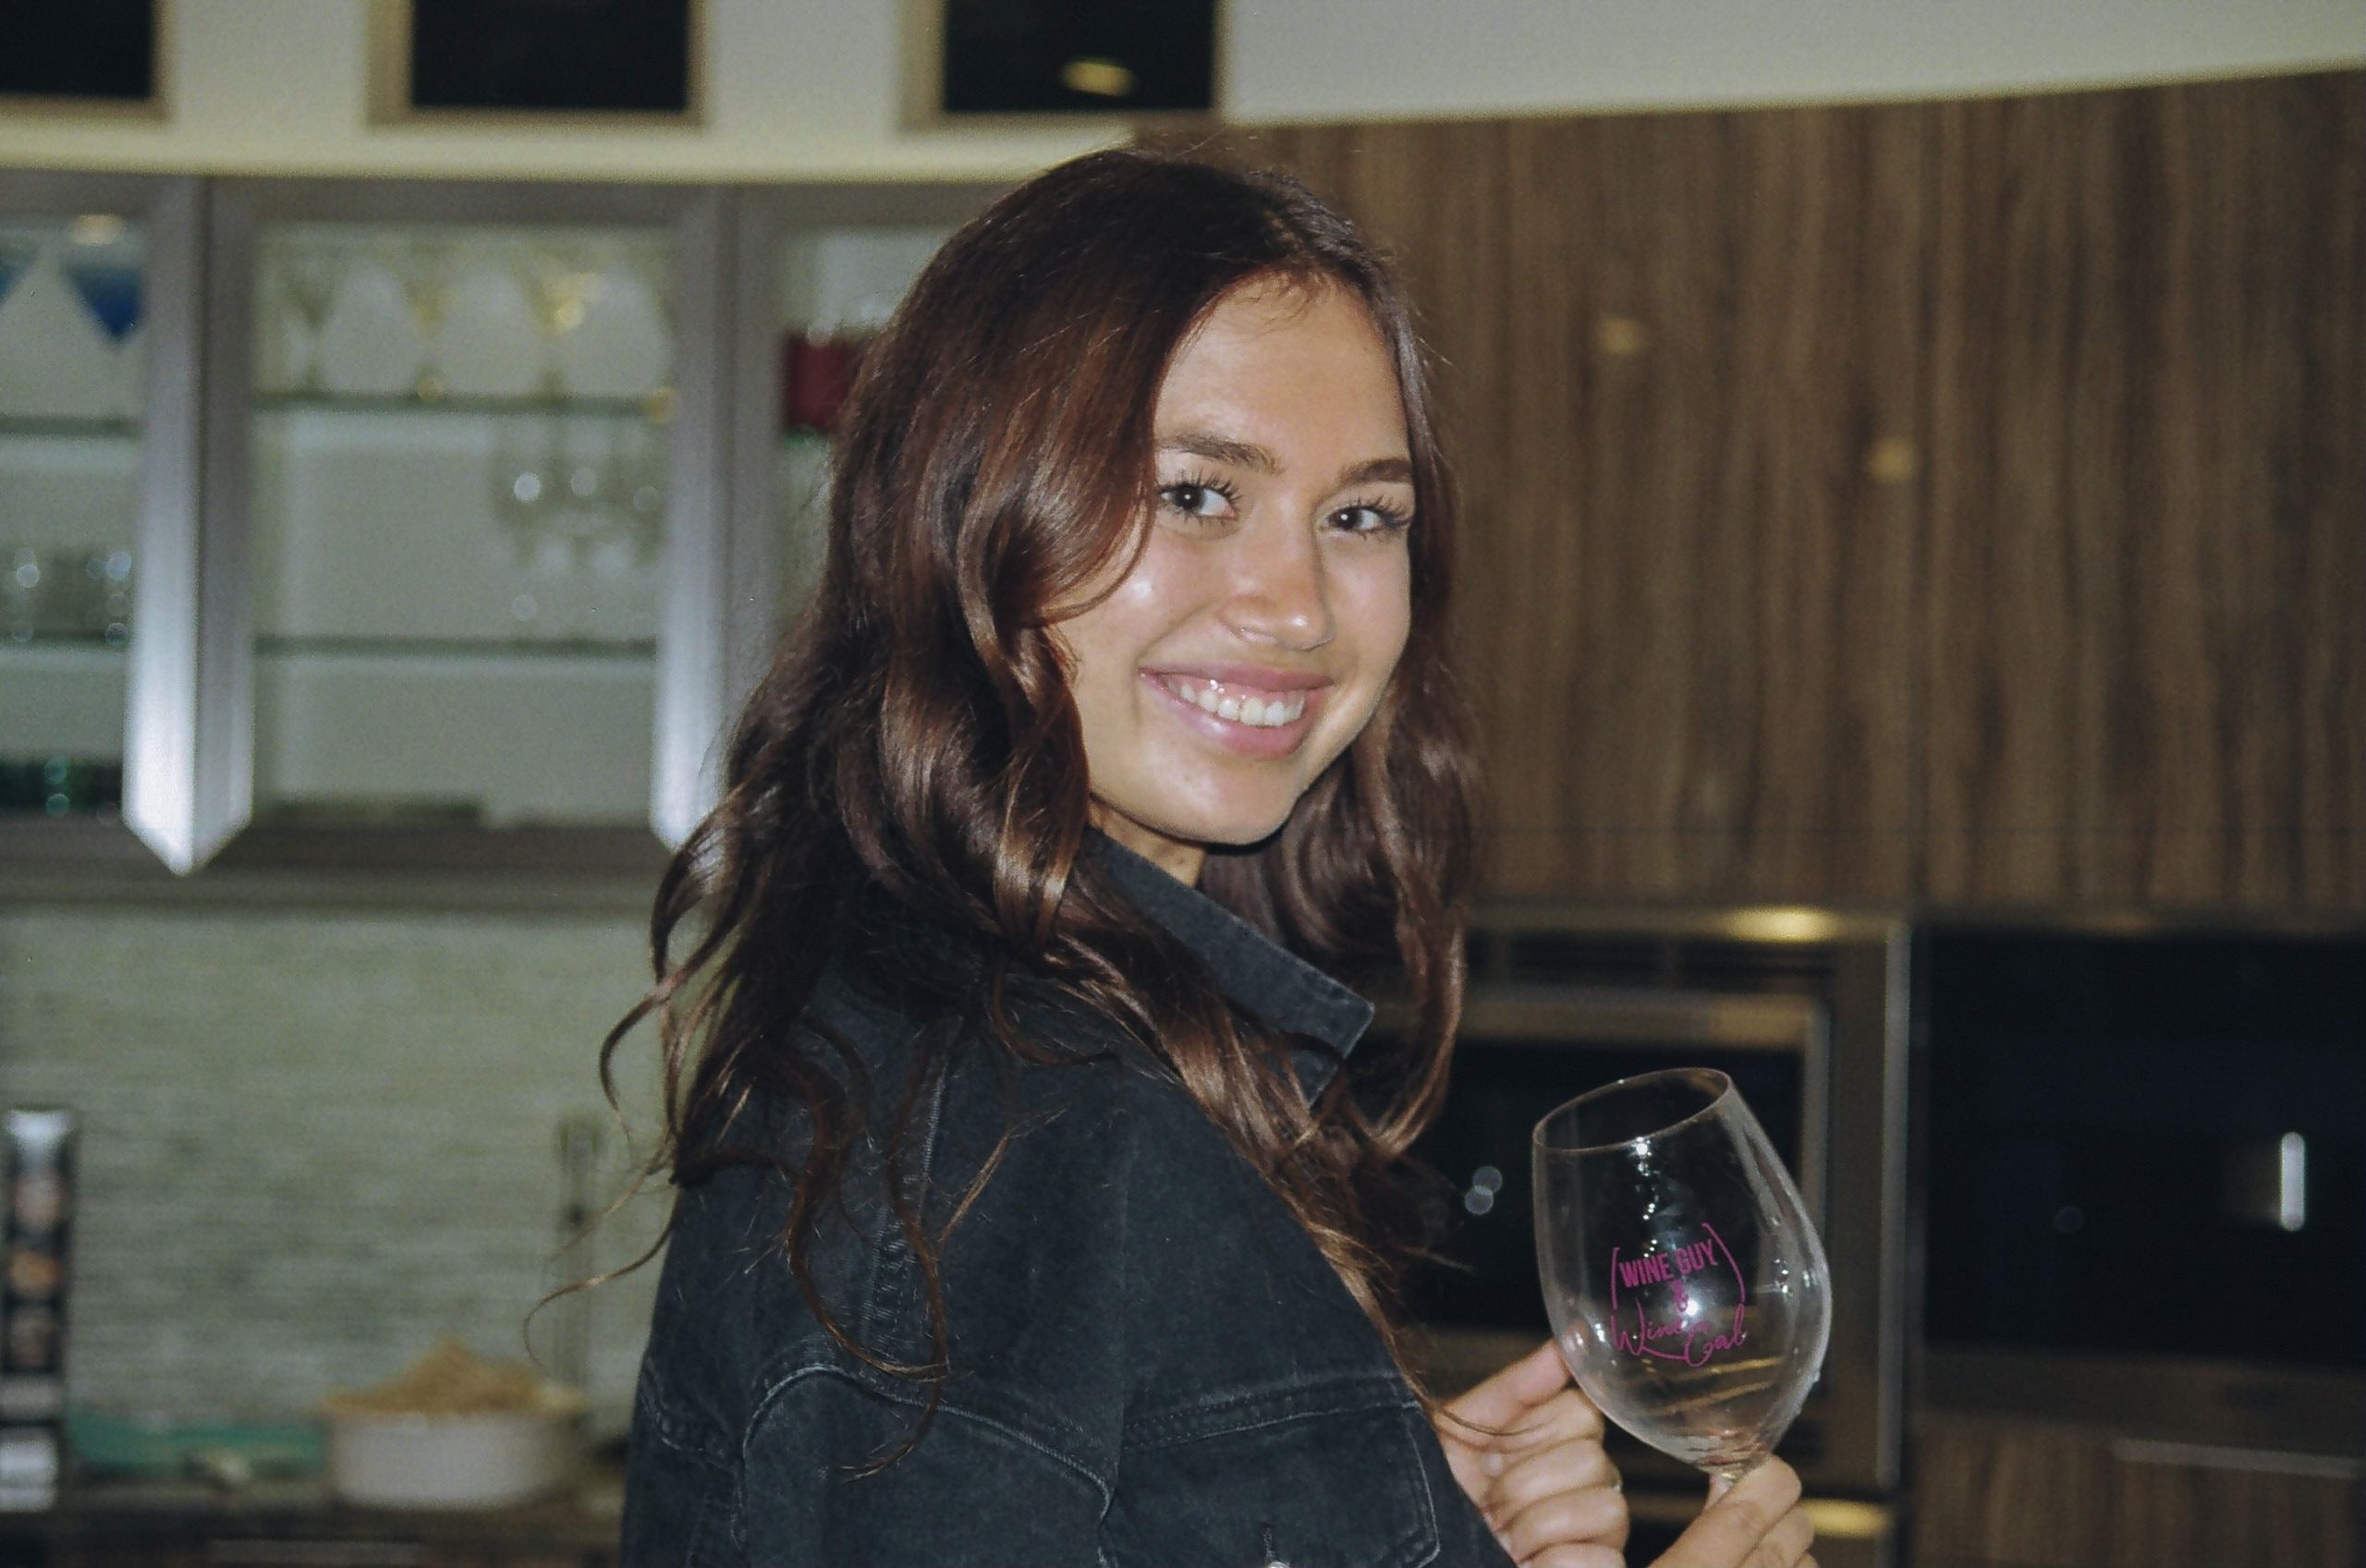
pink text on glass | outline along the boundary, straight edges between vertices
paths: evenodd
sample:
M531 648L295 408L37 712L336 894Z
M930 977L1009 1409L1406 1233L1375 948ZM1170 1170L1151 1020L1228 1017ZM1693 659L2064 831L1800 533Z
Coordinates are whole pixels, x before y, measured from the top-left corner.
M1718 1233L1703 1222L1709 1239L1622 1261L1615 1246L1611 1254L1611 1335L1615 1349L1701 1367L1716 1354L1740 1345L1748 1336L1744 1328L1747 1293L1738 1266ZM1665 1282L1678 1314L1688 1314L1691 1302L1683 1280L1721 1261L1732 1273L1737 1294L1730 1325L1722 1332L1714 1332L1705 1325L1677 1321L1653 1324L1639 1289ZM1634 1315L1632 1330L1620 1320L1620 1286L1627 1288Z

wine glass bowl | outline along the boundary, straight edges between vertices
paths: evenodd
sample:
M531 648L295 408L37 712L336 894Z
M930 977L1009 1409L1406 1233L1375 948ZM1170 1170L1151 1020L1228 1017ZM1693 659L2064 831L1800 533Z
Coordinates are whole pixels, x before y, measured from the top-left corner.
M1735 1478L1773 1453L1817 1380L1829 1335L1831 1286L1822 1246L1791 1176L1726 1075L1705 1069L1676 1069L1617 1081L1567 1102L1538 1122L1532 1139L1537 1249L1546 1307L1559 1347L1579 1386L1606 1416L1648 1445L1711 1473Z

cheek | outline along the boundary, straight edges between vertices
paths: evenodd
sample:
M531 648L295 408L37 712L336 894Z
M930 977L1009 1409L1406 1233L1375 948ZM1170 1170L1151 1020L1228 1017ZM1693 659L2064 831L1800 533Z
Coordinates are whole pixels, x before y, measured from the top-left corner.
M1409 557L1401 548L1381 561L1362 564L1370 569L1347 575L1346 609L1357 629L1359 675L1368 681L1374 694L1386 686L1409 639L1410 620L1410 577Z
M1055 627L1068 658L1069 683L1088 725L1114 721L1129 710L1136 676L1143 662L1178 619L1177 605L1185 602L1189 592L1170 550L1162 550L1155 533L1131 569L1098 604Z

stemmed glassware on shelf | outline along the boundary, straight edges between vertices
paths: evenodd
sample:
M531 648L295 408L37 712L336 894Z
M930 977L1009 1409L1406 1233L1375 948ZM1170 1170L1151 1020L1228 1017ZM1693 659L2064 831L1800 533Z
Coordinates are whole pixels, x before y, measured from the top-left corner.
M299 391L316 395L325 391L323 346L328 321L351 260L346 247L334 241L307 237L280 246L274 258L281 294L305 333L304 356L297 381Z
M42 247L35 240L0 234L0 303L4 303L18 277L30 270L40 256Z
M115 241L122 231L118 220L97 220L114 226L95 228L87 238L78 236L68 240L60 268L91 315L113 345L119 346L137 329L142 317L142 269L138 261L123 255Z
M512 417L498 421L494 453L487 473L487 492L494 516L520 565L531 565L547 536L547 519L558 502L557 456L552 435L542 420Z
M561 341L582 325L602 283L602 276L581 247L563 241L546 240L527 244L519 257L519 273L533 308L535 322L544 340L546 356L543 385L543 395L555 400L567 398L570 391L556 352Z
M629 617L608 616L622 631L604 631L598 604L617 599L626 575L653 564L662 553L665 504L665 446L662 432L627 416L582 422L535 414L502 417L486 478L486 498L516 564L531 585L515 597L512 612L519 637L579 638L633 637ZM582 604L584 584L572 580L587 568L599 580Z
M620 423L611 436L609 491L619 529L638 565L652 565L662 553L665 506L665 447L663 431L641 421Z
M415 394L424 401L443 397L447 386L436 353L436 341L453 303L455 289L452 249L439 239L412 238L395 244L392 254L393 268L414 327L423 344L423 355L414 385Z
M1727 1076L1711 1070L1680 1068L1619 1081L1576 1099L1539 1122L1532 1141L1537 1248L1546 1306L1557 1343L1579 1386L1608 1418L1653 1449L1731 1480L1772 1454L1818 1378L1830 1331L1830 1278L1822 1246L1791 1176Z

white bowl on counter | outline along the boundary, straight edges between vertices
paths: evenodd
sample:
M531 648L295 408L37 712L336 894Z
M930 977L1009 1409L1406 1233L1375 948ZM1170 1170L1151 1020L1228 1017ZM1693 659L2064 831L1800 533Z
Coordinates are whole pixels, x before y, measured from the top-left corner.
M363 1506L429 1509L494 1508L528 1502L564 1489L576 1476L582 1450L580 1402L569 1401L544 1408L477 1414L439 1414L335 1412L327 1418L328 1468L332 1489L342 1501Z

